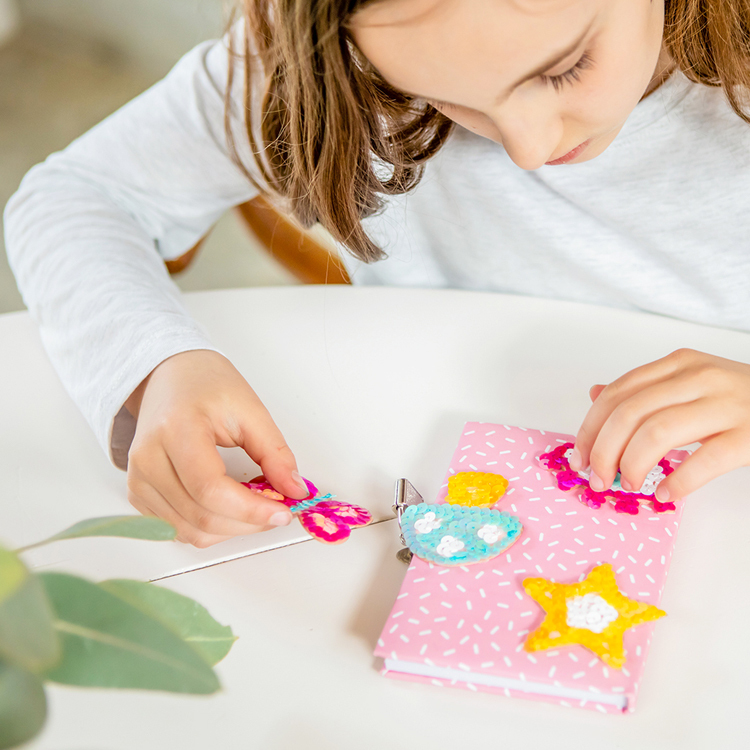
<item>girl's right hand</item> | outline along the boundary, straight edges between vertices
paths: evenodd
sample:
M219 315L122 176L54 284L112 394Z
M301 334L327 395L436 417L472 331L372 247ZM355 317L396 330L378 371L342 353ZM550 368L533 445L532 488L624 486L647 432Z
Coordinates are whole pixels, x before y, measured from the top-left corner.
M128 456L128 500L140 513L164 519L177 528L177 539L203 548L229 538L289 524L292 517L287 506L253 492L228 476L216 446L242 448L261 468L264 476L280 493L297 500L309 494L297 470L295 459L276 425L256 394L232 364L220 354L205 349L177 354L158 365L126 402L125 406L137 420L136 432Z

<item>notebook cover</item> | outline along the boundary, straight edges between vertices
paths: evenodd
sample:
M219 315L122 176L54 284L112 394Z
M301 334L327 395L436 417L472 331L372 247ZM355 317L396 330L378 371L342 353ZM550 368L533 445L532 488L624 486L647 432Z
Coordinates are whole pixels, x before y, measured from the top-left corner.
M519 540L506 552L486 562L460 567L440 567L414 557L375 651L376 656L408 664L409 669L446 668L479 676L474 681L426 676L383 668L383 673L390 677L555 702L567 706L581 706L606 713L633 712L650 641L657 623L644 623L624 632L627 661L621 670L609 667L581 645L531 653L522 650L525 636L541 624L545 612L525 593L521 582L528 577L542 577L562 583L576 583L598 564L611 563L620 589L629 598L659 605L682 511L680 502L675 513L658 515L644 505L636 516L615 512L610 502L595 510L578 501L577 493L558 490L553 474L539 463L538 456L574 438L569 435L487 423L467 422L436 502L445 501L448 476L461 471L499 472L510 481L506 494L495 507L518 516L525 527ZM626 700L623 708L591 698L563 698L480 684L484 675L549 686L564 687ZM674 450L666 456L673 465L679 464L689 453Z

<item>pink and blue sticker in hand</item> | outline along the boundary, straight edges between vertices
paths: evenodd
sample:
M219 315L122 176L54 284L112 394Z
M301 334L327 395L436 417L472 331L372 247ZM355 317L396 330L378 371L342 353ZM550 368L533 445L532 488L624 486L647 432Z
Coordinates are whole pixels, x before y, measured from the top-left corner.
M334 544L345 541L350 535L351 529L367 525L372 519L370 512L359 506L335 500L331 494L321 495L313 483L304 479L309 492L308 497L301 500L289 498L276 491L268 481L242 483L250 489L264 496L286 505L293 514L297 515L303 527L313 538L325 543Z
M640 505L645 502L650 502L655 513L667 513L675 511L675 505L671 502L662 503L656 499L655 492L661 481L674 471L668 459L664 458L649 472L641 488L636 491L629 491L622 488L619 469L611 487L600 492L592 489L589 484L590 471L574 471L568 463L574 447L574 443L569 442L560 445L551 451L539 456L540 463L554 473L559 490L570 491L580 487L579 501L594 509L598 509L608 500L613 503L615 512L633 515L638 514Z
M412 553L423 560L443 566L467 565L492 559L510 547L521 535L522 525L518 518L507 513L484 507L470 507L461 505L420 503L408 506L401 517L401 528L404 539Z

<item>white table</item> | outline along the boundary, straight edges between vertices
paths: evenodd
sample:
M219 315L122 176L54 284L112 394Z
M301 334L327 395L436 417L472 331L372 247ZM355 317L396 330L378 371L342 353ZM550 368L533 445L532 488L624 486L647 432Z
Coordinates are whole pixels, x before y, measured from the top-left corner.
M663 604L670 616L659 622L635 714L621 717L461 690L400 682L380 676L371 652L394 600L406 566L396 560L397 538L394 521L359 530L346 544L332 548L312 542L253 556L169 579L169 587L202 601L221 622L230 624L240 638L218 669L225 691L208 699L139 692L119 693L52 688L50 723L33 750L131 750L198 749L245 750L432 750L436 748L554 748L558 750L698 750L745 747L746 708L750 695L747 676L750 663L745 622L750 610L741 574L729 574L725 582L712 580L716 573L750 565L744 530L732 532L733 508L722 507L717 515L709 550L701 542L702 522L712 515L699 506L686 515ZM721 550L725 541L733 544L732 550ZM713 612L724 612L717 625Z
M52 689L52 719L36 747L334 748L451 747L469 739L516 746L676 748L738 743L742 714L749 698L750 647L744 637L750 609L743 572L750 569L745 491L750 471L740 469L690 497L663 603L670 616L658 630L635 717L619 719L526 702L390 682L376 673L371 653L403 574L394 557L397 535L392 521L355 532L348 544L330 549L312 542L288 546L306 536L295 526L197 551L179 544L77 539L31 552L27 557L34 566L70 570L96 578L115 576L156 579L188 570L167 583L204 603L219 620L231 624L241 639L219 669L227 692L205 700L154 694ZM407 475L427 499L435 496L464 421L479 419L574 433L588 405L587 389L683 345L750 362L750 336L629 312L552 301L463 292L306 287L188 294L189 308L262 396L296 453L302 471L325 490L370 507L377 520L389 518L394 478ZM32 542L87 516L131 512L124 498L124 476L110 466L56 380L25 313L0 317L0 340L6 353L0 378L0 484L3 496L0 535L11 546ZM235 452L227 456L230 473L238 478L256 471L249 460ZM288 360L293 350L302 366Z

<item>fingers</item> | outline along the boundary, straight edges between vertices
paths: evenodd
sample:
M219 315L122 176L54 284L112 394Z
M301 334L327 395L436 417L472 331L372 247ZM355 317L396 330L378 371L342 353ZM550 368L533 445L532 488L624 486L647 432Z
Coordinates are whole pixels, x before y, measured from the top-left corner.
M295 499L302 499L308 497L309 491L298 471L294 455L267 411L263 408L262 413L254 415L253 424L247 427L240 423L241 437L241 446L261 468L266 479L274 488L286 496Z
M592 402L595 402L598 397L605 388L607 386L602 384L598 384L591 387L589 391L589 396Z
M129 491L128 496L129 501L134 508L143 515L157 517L171 524L177 531L177 541L191 544L199 548L205 548L231 537L213 535L191 526L161 497L154 491L148 492L148 502L141 497L135 495Z
M139 390L140 404L133 395L127 402L139 421L129 455L128 480L130 498L134 507L163 518L176 526L181 539L203 546L227 538L290 523L292 515L285 505L254 492L228 476L216 446L242 447L261 467L265 476L274 487L288 497L300 500L310 494L297 471L294 456L259 398L228 360L214 352L199 350L174 355L157 366Z
M211 543L219 541L218 537L225 538L248 535L269 527L264 522L250 523L226 516L200 504L189 494L180 480L167 455L155 450L144 474L142 467L135 466L129 474L128 482L130 502L135 506L146 505L155 514L174 525L180 537L195 543L195 539L208 536L216 538ZM257 497L263 499L253 493L249 493L253 499Z
M673 448L694 442L702 442L704 446L659 485L657 499L666 502L669 496L676 500L722 473L750 462L750 365L689 350L679 350L662 359L635 369L607 386L595 385L590 390L592 404L579 431L570 464L576 470L591 467L590 486L598 492L610 487L619 467L624 490L638 491L650 470Z
M730 427L729 416L716 407L711 399L701 399L690 403L679 405L659 411L649 418L635 431L622 456L620 464L624 489L636 490L641 487L647 475L668 452L677 446L689 444L698 441L706 441L707 436L722 434Z
M582 424L575 441L576 452L571 459L571 465L576 471L591 465L593 448L597 443L597 452L594 458L596 474L605 484L613 480L625 444L630 435L622 435L618 446L611 445L606 441L598 442L601 431L610 418L614 416L614 422L609 425L612 430L629 431L631 435L639 423L661 406L667 406L695 399L702 395L702 381L691 376L687 370L701 355L691 350L679 350L666 357L633 370L604 387L594 386L590 392L593 398L593 403ZM666 384L662 389L648 390L661 383Z
M172 468L172 482L167 482L164 477L167 473L163 467L159 467L162 486L168 484L161 493L173 503L180 502L182 508L194 503L198 514L210 513L240 522L243 528L249 525L255 527L255 532L260 527L288 525L292 518L287 506L254 492L226 475L224 465L216 449L213 435L207 430L195 430L185 441L171 437L164 443ZM241 533L253 533L244 529Z
M657 500L664 502L679 500L721 475L746 464L741 447L748 444L750 434L741 434L736 431L730 431L706 440L700 448L683 462L677 469L659 484L656 493Z
M593 488L599 491L611 485L619 467L623 467L622 459L626 449L634 439L636 433L640 432L639 447L651 447L646 456L660 448L666 438L672 437L665 434L670 426L669 418L677 417L678 412L669 412L670 416L666 416L665 412L678 405L695 401L701 394L694 381L683 374L667 380L658 382L634 393L618 404L604 403L607 396L603 393L592 407L579 432L588 439L591 429L597 429L594 441L589 450L589 461L593 474ZM714 433L714 429L698 435L693 435L690 440L669 444L664 451ZM663 453L645 469L647 473L661 457ZM677 432L683 431L678 421L673 426ZM652 440L651 444L643 440L644 435ZM698 417L704 416L700 412L690 412ZM635 480L635 476L626 475L626 479ZM579 448L583 458L585 448Z

